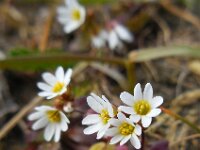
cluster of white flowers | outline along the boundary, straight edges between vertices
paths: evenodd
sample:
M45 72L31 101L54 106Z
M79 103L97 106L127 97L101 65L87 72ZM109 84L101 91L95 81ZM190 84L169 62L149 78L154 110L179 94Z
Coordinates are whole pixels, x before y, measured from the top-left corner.
M92 46L98 49L99 49L106 46L106 42L108 42L108 46L111 50L120 49L124 46L123 45L122 41L129 43L131 43L134 39L129 30L124 26L120 24L115 21L109 23L109 29L101 29L97 35L93 35L91 39ZM81 26L84 22L86 17L86 11L85 7L79 4L77 0L65 0L65 6L62 6L58 7L57 11L58 15L57 18L59 22L63 25L64 32L69 33L73 32L75 30Z
M119 142L121 146L130 140L131 144L138 150L141 146L140 140L139 138L142 132L142 128L148 128L152 121L152 118L157 116L161 113L161 109L159 107L163 102L163 98L160 96L153 97L153 90L151 84L147 82L143 93L139 82L134 89L134 96L127 92L121 92L120 97L125 106L114 107L105 96L100 97L93 93L87 97L87 102L90 107L95 113L87 115L82 121L82 125L88 125L88 127L84 129L83 133L89 135L97 132L97 140L107 136L111 137L110 144L115 144ZM69 113L73 111L72 103L64 104L62 109L56 107L46 106L42 106L36 107L34 112L28 116L28 119L35 122L32 127L33 130L38 130L44 127L44 139L49 142L52 138L57 143L60 139L61 131L67 131L68 129L69 120L63 112L67 112ZM126 27L115 21L111 21L105 29L100 30L98 34L91 37L92 46L99 49L107 45L112 50L121 49L123 46L123 42L131 43L134 39L134 37ZM71 80L72 69L68 69L65 73L63 67L58 67L55 72L55 75L48 72L43 73L42 77L45 82L39 82L36 86L41 90L38 95L47 99L54 99L67 93L69 84ZM57 8L58 17L58 21L64 26L64 30L66 33L70 33L74 31L84 23L86 16L86 9L75 0L65 0L65 6L61 6Z
M71 122L69 120L64 113L60 110L54 107L46 106L39 106L35 108L36 112L34 112L27 117L31 121L37 121L33 124L32 129L34 130L38 130L42 128L45 128L44 133L44 138L46 141L50 141L54 136L54 141L57 142L59 141L61 133L61 131L67 131L68 128L68 124ZM63 94L67 92L67 88L70 81L71 81L72 69L68 69L65 74L63 67L58 67L56 70L55 75L52 74L48 72L43 73L42 76L43 80L47 83L40 82L37 84L38 88L42 90L42 91L37 94L48 99L51 99ZM62 110L69 111L69 109L66 105Z
M92 93L91 96L88 96L87 101L88 105L97 113L95 114L91 114L85 117L82 122L83 125L91 125L84 130L84 134L92 134L97 132L97 140L105 136L111 136L110 144L114 144L120 142L120 146L124 144L130 140L131 144L137 149L141 148L141 144L139 138L142 132L142 128L140 124L145 128L146 128L151 124L152 118L157 116L161 113L161 109L157 107L163 103L163 98L160 96L153 97L153 89L150 83L147 83L144 89L144 92L142 92L141 86L138 82L134 89L134 96L127 92L122 92L120 96L122 102L129 106L119 106L117 110L113 107L111 103L107 100L105 96L101 98L96 95ZM141 119L141 123L139 122ZM129 117L126 116L129 115Z
M150 83L147 83L144 89L144 92L142 92L141 86L138 82L134 89L134 96L127 92L122 92L119 97L126 106L120 106L117 108L113 106L105 96L100 97L93 93L87 97L87 102L90 107L95 113L87 115L82 121L82 125L87 125L89 126L83 130L84 134L89 135L97 132L97 139L100 139L106 136L111 136L110 144L114 144L120 142L120 146L124 144L130 140L131 144L137 149L141 148L141 144L139 138L142 132L142 127L146 128L150 125L152 121L152 117L156 117L161 113L161 109L157 108L163 103L163 98L160 96L153 97L153 89ZM58 142L62 131L67 131L70 121L63 112L73 112L72 104L68 103L66 106L65 104L61 110L56 107L46 106L42 106L36 107L34 112L27 117L31 121L36 121L32 126L32 130L38 130L45 127L44 134L44 139L49 142L52 138L56 142ZM42 90L38 95L50 99L51 99L64 94L67 92L68 85L71 80L72 69L68 69L65 73L63 67L58 67L56 70L54 75L48 72L42 73L42 77L46 83L40 82L36 85Z
M129 30L124 26L118 23L114 22L108 31L106 30L101 30L97 35L92 37L92 46L93 46L98 49L106 46L106 42L108 42L108 45L111 50L119 49L123 47L123 45L122 41L129 43L133 42L134 39Z

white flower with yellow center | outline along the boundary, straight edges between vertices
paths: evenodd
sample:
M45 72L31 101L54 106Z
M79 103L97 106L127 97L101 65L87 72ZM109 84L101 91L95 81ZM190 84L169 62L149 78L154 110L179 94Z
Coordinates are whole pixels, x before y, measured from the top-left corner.
M153 97L153 89L150 83L147 83L145 86L143 94L142 91L141 86L139 83L135 86L134 91L134 96L127 92L122 92L120 96L121 100L128 106L120 106L118 109L123 112L131 115L132 120L135 122L141 121L143 127L147 127L151 124L152 118L157 116L161 113L161 109L160 108L156 108L158 107L163 103L163 99L161 96L157 96Z
M112 118L110 121L110 122L113 127L107 130L106 135L112 137L110 143L111 144L115 144L119 142L120 142L120 145L123 145L130 140L131 144L137 149L141 148L141 144L139 138L137 137L141 135L141 125L140 127L137 123L136 125L134 124L132 119L126 117L123 113L119 112L117 115L118 119Z
M87 116L82 120L82 124L85 125L89 125L89 127L85 128L83 132L88 135L93 133L98 132L97 135L97 139L98 139L102 138L105 134L107 130L110 126L110 119L114 117L115 116L114 111L112 106L108 100L105 96L102 96L102 98L93 93L90 94L92 95L87 97L87 101L88 105L98 114L91 114Z
M66 33L70 33L77 29L78 28L84 23L86 15L86 11L85 8L78 3L77 0L65 0L66 6L61 6L57 9L58 15L58 20L63 26L64 24L64 30Z
M45 98L49 99L53 98L59 95L61 95L67 91L67 87L71 80L72 70L73 69L68 69L65 74L64 71L62 67L59 67L56 69L55 76L52 74L48 72L43 73L42 76L43 79L46 83L41 82L37 83L38 89L39 87L42 91L37 94L42 97L47 97Z
M60 111L55 108L48 106L40 106L35 108L36 112L34 112L28 116L28 119L31 121L35 121L36 119L36 122L32 125L32 129L34 130L38 130L42 128L45 128L44 133L44 137L46 141L50 141L53 137L54 135L54 141L57 142L59 141L61 133L61 131L67 131L68 127L68 125L70 122L68 118L66 117L64 113Z

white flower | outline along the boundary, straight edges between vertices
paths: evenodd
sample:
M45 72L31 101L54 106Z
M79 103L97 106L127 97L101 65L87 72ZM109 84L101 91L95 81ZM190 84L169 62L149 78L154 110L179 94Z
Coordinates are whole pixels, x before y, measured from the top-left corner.
M111 144L115 144L119 142L120 142L120 146L123 145L130 140L131 144L137 149L141 148L141 144L139 138L137 137L141 135L141 126L133 124L133 120L126 117L123 113L119 112L117 115L118 119L112 118L110 122L113 127L107 130L107 131L106 135L111 136L112 136L110 143Z
M127 92L122 92L120 96L121 100L128 106L120 106L119 109L120 110L126 113L131 115L131 117L134 122L138 122L141 118L141 122L143 127L147 127L151 124L152 118L157 116L161 113L161 109L156 107L160 106L163 102L163 98L160 96L153 97L153 89L150 83L147 83L145 86L143 94L142 91L141 86L139 83L135 86L134 91L134 96Z
M62 94L67 91L67 87L71 80L72 70L73 69L68 69L65 74L64 71L62 67L59 67L56 69L55 76L52 74L48 72L43 73L42 76L42 77L46 83L41 82L37 83L38 89L39 87L42 91L37 94L42 97L47 97L45 98L50 99Z
M117 23L116 23L112 26L114 26L112 30L111 29L108 35L108 44L110 49L113 50L117 48L119 48L119 49L123 47L123 45L122 41L124 41L130 43L133 41L133 37L126 27L124 27L124 26Z
M99 49L100 48L105 47L107 38L108 36L107 32L105 30L101 30L98 35L92 37L91 42L92 40L92 46L94 46L94 47Z
M35 108L36 112L34 112L28 116L28 118L30 121L37 120L33 125L32 128L34 130L38 130L42 128L45 128L44 133L44 137L46 141L50 141L53 137L54 135L54 141L57 142L59 141L60 137L61 131L67 131L68 127L69 120L65 115L64 113L60 111L55 108L48 106L40 106Z
M70 33L77 29L78 28L84 23L86 15L86 11L85 8L78 3L77 0L65 0L66 6L61 6L57 9L58 15L58 20L63 26L64 24L64 30L66 33Z
M85 128L83 132L88 135L93 133L98 132L97 135L97 139L99 139L103 137L107 130L110 126L110 122L109 122L111 118L115 116L114 111L112 106L108 100L105 96L101 96L103 97L101 98L93 93L90 94L92 95L87 97L87 102L90 107L98 114L91 114L87 116L82 120L82 124L85 125L90 125L89 127Z

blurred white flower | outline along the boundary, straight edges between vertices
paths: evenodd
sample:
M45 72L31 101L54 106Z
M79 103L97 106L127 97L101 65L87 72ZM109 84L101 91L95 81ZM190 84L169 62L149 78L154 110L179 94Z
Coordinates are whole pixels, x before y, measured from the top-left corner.
M92 46L98 49L104 47L105 47L108 36L107 32L104 30L102 30L98 33L100 34L98 34L95 36L94 36L91 38Z
M93 93L90 94L92 95L87 97L87 102L90 107L98 114L91 114L87 116L82 120L82 124L85 125L90 125L89 127L85 128L83 132L88 135L93 133L98 132L97 135L97 139L98 139L102 138L105 134L107 130L110 126L110 122L109 122L111 118L115 116L114 111L112 106L108 100L105 96L102 96L102 98Z
M120 146L123 145L130 140L131 144L137 149L139 149L141 148L141 144L139 138L137 137L141 135L141 125L140 127L137 123L136 125L134 124L132 119L126 118L126 117L123 113L119 112L117 115L118 119L112 118L110 121L110 122L113 127L107 130L106 135L112 137L110 143L111 144L115 144L119 142L120 142Z
M160 96L153 97L153 89L150 83L147 83L145 86L143 94L142 91L141 86L139 83L135 86L134 91L134 96L127 92L122 92L120 96L121 100L128 106L120 106L118 109L123 112L131 115L130 117L134 122L138 122L141 118L141 122L143 127L147 127L151 124L152 118L157 116L161 113L161 109L156 107L160 106L163 102L163 98Z
M58 7L57 11L58 15L57 17L59 22L64 26L64 30L66 33L70 33L77 29L78 28L84 23L86 15L86 11L84 7L77 2L77 0L65 0L65 6L62 6Z
M123 26L123 25L116 23L114 23L113 27L108 34L108 44L110 49L113 50L118 48L119 49L123 47L123 45L122 41L130 43L133 41L133 37L126 27Z
M56 69L55 76L52 74L48 72L43 73L42 76L43 79L46 83L41 82L37 83L38 89L39 87L42 91L37 94L42 97L47 97L45 98L50 99L62 94L67 91L67 87L71 80L72 70L73 69L68 69L65 74L63 68L61 66Z
M36 112L34 112L28 116L28 119L31 121L37 121L32 125L32 129L34 130L38 130L42 128L45 128L44 133L44 137L46 141L50 141L53 137L54 135L54 141L57 142L61 139L60 138L61 131L67 131L68 127L68 125L70 122L68 118L66 117L64 113L60 111L55 108L48 106L40 106L35 108Z

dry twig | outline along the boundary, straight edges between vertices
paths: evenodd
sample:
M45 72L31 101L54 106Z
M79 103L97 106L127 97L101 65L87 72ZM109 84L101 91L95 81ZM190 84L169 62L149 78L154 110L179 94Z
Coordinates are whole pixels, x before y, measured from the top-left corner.
M19 111L8 123L6 123L0 131L0 140L16 125L25 115L37 105L41 102L43 98L39 97L35 97L32 101L25 106L24 107L24 108Z

